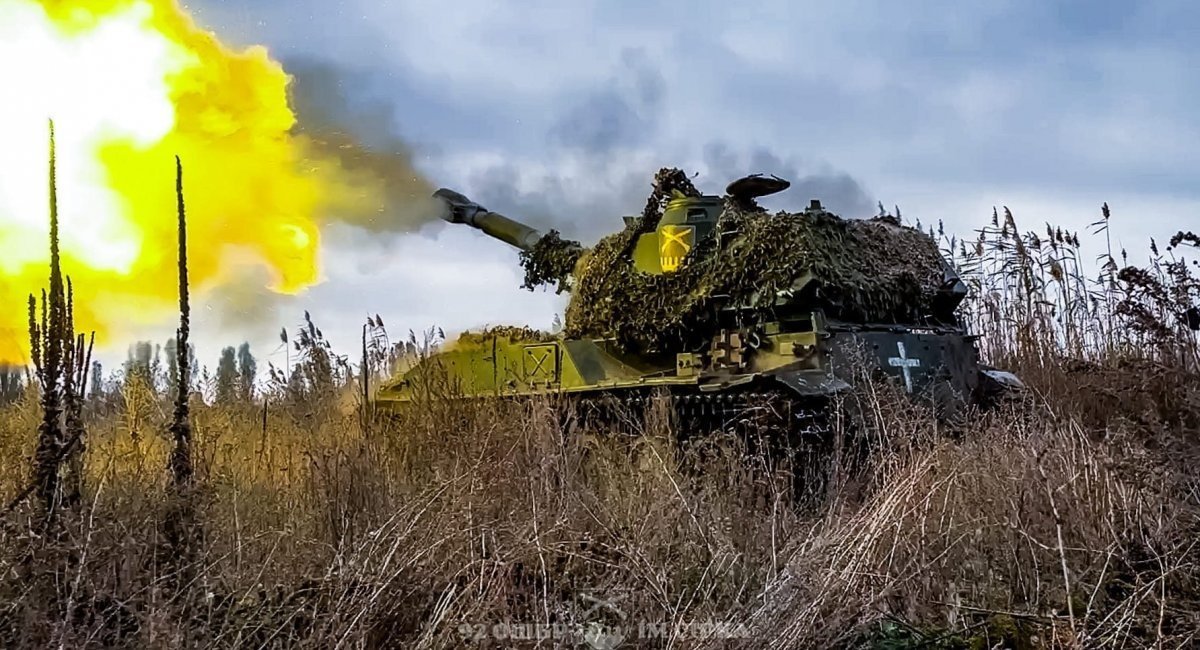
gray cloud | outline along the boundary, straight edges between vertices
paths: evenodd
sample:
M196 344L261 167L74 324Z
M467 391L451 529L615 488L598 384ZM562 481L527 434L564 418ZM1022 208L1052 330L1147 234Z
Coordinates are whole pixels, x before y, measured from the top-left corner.
M826 208L846 218L867 218L876 212L876 203L852 175L832 169L829 165L780 156L764 148L736 149L724 143L709 143L699 155L687 154L644 162L640 157L597 154L567 170L534 175L524 171L522 161L494 163L472 170L465 179L470 195L488 208L542 229L555 228L567 236L591 243L600 237L623 227L620 216L639 214L650 192L653 174L662 166L678 166L690 175L705 171L694 179L702 192L721 195L729 181L753 173L774 174L790 181L792 185L786 192L762 199L761 204L770 209L797 210L807 206L809 199L820 199Z
M618 70L605 86L586 95L583 100L567 109L550 129L549 140L566 148L594 154L607 154L622 146L632 146L652 140L659 125L666 89L665 80L660 70L653 65L643 50L626 48L621 54Z
M963 234L991 216L991 205L1010 205L1023 222L1067 221L1082 232L1105 199L1114 206L1127 241L1170 232L1192 215L1199 195L1189 175L1200 157L1200 133L1191 117L1200 89L1188 66L1198 52L1194 33L1200 9L1181 0L1157 0L1117 7L1074 2L1052 8L1030 0L970 5L938 0L919 9L884 3L760 0L750 12L737 5L702 0L683 11L673 3L555 3L539 0L519 11L500 3L465 0L452 12L433 4L346 0L338 3L194 0L221 34L233 33L245 44L265 42L304 80L298 56L333 60L342 83L303 111L318 115L330 96L346 103L365 143L381 133L400 138L434 181L464 191L489 207L587 242L621 227L619 216L641 210L653 171L667 165L704 173L696 179L703 191L719 193L731 179L750 173L775 173L793 182L790 190L762 201L771 208L796 209L816 197L843 217L874 214L876 197L929 224L943 218ZM361 237L405 269L407 286L397 290L391 266L370 276L339 272L302 300L355 314L359 302L383 302L388 323L467 325L479 320L548 321L551 304L516 288L516 277L494 278L516 262L513 252L472 232L437 224L418 231L431 237ZM361 243L338 244L329 255L364 257ZM298 302L279 315L290 323L297 317ZM436 283L456 274L462 282L451 289Z
M807 162L793 157L784 158L764 148L757 148L741 153L734 151L725 143L712 143L705 147L703 154L705 164L714 180L726 179L731 180L752 173L773 174L791 182L791 187L784 193L763 198L760 203L769 208L795 210L805 207L810 199L819 199L827 210L848 218L861 218L871 216L875 211L875 202L866 193L859 182L847 173L834 170L827 164Z
M471 170L464 180L473 198L489 208L543 229L553 228L588 244L622 227L621 216L639 214L651 189L652 175L662 166L677 166L692 174L707 167L707 174L697 179L702 191L719 195L730 181L750 173L772 173L792 181L792 189L781 198L771 197L762 202L769 207L803 208L810 198L819 198L832 211L852 218L873 215L874 205L857 180L822 163L781 156L763 147L736 147L713 141L697 153L685 147L667 146L659 135L669 115L667 89L663 73L641 49L625 49L613 74L582 100L567 106L554 118L547 134L548 145L542 159L563 162L562 168L535 175L526 171L526 161L515 159L493 163ZM657 155L643 155L658 148Z
M936 0L919 10L882 3L824 3L760 0L752 12L709 0L690 5L682 22L675 3L562 4L539 1L521 11L481 0L464 0L454 13L436 5L348 0L339 3L194 0L195 9L244 43L265 40L277 51L324 56L397 76L391 92L403 109L406 133L429 133L454 151L499 149L539 155L548 129L559 134L561 147L663 146L687 140L766 143L772 152L814 151L881 191L895 185L936 182L961 186L1003 184L1056 190L1111 190L1197 196L1186 170L1196 167L1200 138L1191 115L1200 87L1187 71L1198 50L1194 34L1200 8L1180 0L1154 0L1126 5L1070 2L1062 6L1019 0L962 7L947 0ZM658 78L671 103L649 101L661 115L648 121L633 80ZM612 61L634 46L643 60L612 69ZM1004 47L995 46L994 34L1005 34Z
M666 86L662 73L642 49L624 48L612 74L596 88L559 111L550 121L541 158L561 165L537 176L526 171L525 161L515 158L472 169L464 180L473 198L489 208L544 230L552 228L589 244L623 227L621 216L639 213L649 192L652 175L662 164L634 162L636 152L658 141L658 132L664 113Z

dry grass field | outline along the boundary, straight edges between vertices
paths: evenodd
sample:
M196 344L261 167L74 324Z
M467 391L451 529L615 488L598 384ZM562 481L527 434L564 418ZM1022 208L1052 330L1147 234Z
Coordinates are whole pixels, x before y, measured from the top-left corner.
M432 401L391 419L361 405L363 376L376 382L396 358L423 346L389 344L375 321L365 350L337 357L313 326L291 334L293 368L271 369L269 383L220 401L201 384L181 403L171 389L178 381L163 370L84 378L85 349L53 303L44 322L31 314L43 370L56 363L75 388L58 390L49 420L43 383L5 388L0 420L0 645L7 647L271 648L482 647L1107 648L1194 648L1200 627L1200 359L1192 320L1200 288L1182 254L1200 241L1182 232L1143 269L1124 266L1121 253L1102 250L1100 277L1084 276L1092 258L1072 232L1023 233L1003 212L968 242L935 231L973 289L964 313L990 362L1020 374L1030 391L951 434L888 385L862 385L865 418L857 432L873 450L866 464L833 455L802 471L830 477L824 487L799 495L730 437L680 451L666 408L651 406L634 445L622 437L590 436L556 414L554 400L460 407ZM375 359L375 373L361 373L359 356Z

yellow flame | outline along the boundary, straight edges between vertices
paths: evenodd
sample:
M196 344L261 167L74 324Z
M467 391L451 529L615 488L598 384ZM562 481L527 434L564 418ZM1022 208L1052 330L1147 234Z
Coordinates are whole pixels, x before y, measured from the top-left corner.
M356 178L291 129L296 121L287 98L289 76L262 46L235 52L195 25L174 0L0 0L0 363L27 360L26 297L46 286L48 251L48 119L55 122L63 269L74 280L77 331L95 330L102 345L129 322L155 322L167 316L177 300L174 155L183 158L189 227L190 277L199 292L243 278L246 264L266 266L275 291L294 294L318 281L321 216L330 212L376 210L383 184Z

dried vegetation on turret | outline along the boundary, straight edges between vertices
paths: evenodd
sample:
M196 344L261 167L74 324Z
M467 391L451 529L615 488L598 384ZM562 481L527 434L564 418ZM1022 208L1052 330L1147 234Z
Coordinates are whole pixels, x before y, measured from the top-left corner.
M632 265L632 252L639 235L655 231L669 199L701 195L682 170L667 168L657 173L643 214L622 230L603 238L592 250L580 251L577 242L566 241L553 232L531 252L521 254L528 288L547 283L572 290L564 331L570 337L614 338L624 346L646 352L685 351L711 335L715 313L733 305L766 313L781 292L794 288L805 276L813 278L814 303L824 305L832 316L849 320L881 322L918 322L931 311L933 296L944 280L937 242L930 236L887 215L867 220L846 220L828 212L770 213L753 203L728 196L714 235L694 244L677 272L659 275L638 272Z

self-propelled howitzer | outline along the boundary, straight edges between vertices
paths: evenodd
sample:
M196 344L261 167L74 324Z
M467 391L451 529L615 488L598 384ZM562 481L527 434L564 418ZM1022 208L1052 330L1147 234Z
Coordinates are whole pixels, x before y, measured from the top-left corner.
M955 410L963 404L985 402L1003 389L1020 386L1015 376L981 366L974 340L954 314L967 289L929 236L889 216L850 220L828 213L815 198L804 212L771 214L759 207L754 199L786 189L790 184L775 177L749 176L729 184L725 196L701 195L678 170L662 170L643 215L625 218L625 227L589 249L491 211L456 192L442 188L433 195L443 201L445 221L470 225L521 250L527 285L555 282L572 292L563 333L554 336L521 328L501 328L465 336L381 388L377 396L381 406L397 406L428 392L432 373L447 377L462 397L484 398L563 393L587 399L617 397L641 400L656 388L668 391L685 403L720 404L727 413L752 399L767 398L809 403L849 389L864 370L895 379L904 390Z

